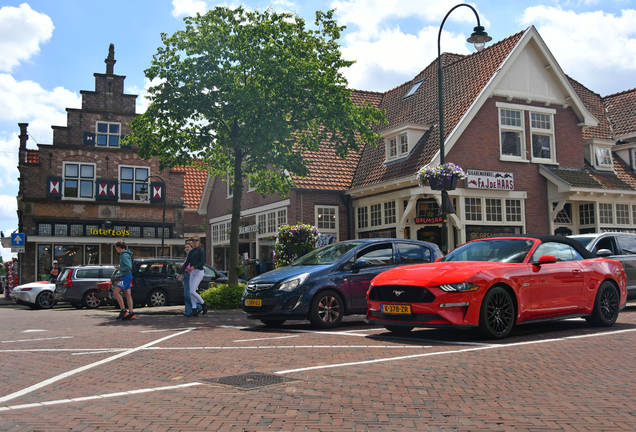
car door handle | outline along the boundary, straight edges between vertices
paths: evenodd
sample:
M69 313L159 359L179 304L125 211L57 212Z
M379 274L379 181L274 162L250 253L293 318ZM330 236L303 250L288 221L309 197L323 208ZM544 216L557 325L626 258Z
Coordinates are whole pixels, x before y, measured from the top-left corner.
M582 271L580 270L572 270L572 274L573 274L577 276L582 274Z

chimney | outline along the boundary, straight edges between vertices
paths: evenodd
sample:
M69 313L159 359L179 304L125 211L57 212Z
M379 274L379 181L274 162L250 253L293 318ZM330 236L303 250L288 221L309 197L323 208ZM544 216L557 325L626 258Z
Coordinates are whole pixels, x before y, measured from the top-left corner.
M116 61L114 57L114 45L112 42L109 47L109 52L108 56L105 60L106 65L106 74L111 75L115 74L114 73L114 65Z
M19 138L20 142L19 153L19 157L18 164L26 162L26 143L28 139L28 135L27 131L28 123L17 123L20 128L20 133Z

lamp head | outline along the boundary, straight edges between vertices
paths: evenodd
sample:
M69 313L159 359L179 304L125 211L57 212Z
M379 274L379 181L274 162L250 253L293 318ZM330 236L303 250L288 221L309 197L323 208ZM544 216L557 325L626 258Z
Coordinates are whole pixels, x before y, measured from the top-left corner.
M486 43L493 39L484 30L484 26L474 26L474 31L471 36L467 41L474 44L476 51L481 52L484 48Z
M138 195L141 201L147 201L148 199L148 189L146 183L142 184L140 189L137 195Z

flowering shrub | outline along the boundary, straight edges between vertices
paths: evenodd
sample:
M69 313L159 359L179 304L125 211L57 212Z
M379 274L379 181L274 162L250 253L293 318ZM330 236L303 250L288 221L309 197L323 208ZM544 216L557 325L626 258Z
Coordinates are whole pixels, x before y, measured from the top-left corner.
M275 260L275 268L283 267L288 265L292 262L314 249L317 240L319 235L317 228L311 225L299 223L295 225L280 225L276 239L274 254Z
M440 180L451 178L452 176L456 176L460 179L465 179L467 176L463 169L454 163L446 163L442 165L439 164L434 167L429 166L423 167L418 171L417 176L420 182L420 186L424 186L428 180L432 178Z

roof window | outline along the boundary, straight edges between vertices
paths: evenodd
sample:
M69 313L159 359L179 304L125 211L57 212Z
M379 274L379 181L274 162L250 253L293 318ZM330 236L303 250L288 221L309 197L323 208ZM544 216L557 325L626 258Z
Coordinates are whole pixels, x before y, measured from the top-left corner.
M404 97L405 98L412 96L418 89L425 80L424 79L414 83L412 87L409 91Z

